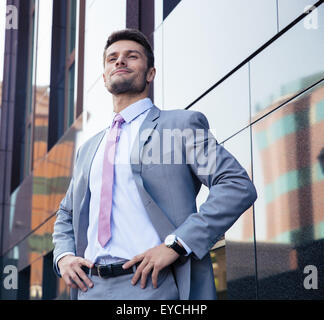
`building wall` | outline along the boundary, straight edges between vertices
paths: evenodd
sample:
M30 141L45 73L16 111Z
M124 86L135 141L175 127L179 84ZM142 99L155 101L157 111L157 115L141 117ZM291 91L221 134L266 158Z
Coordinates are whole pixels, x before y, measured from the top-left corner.
M5 72L3 79L1 138L1 196L1 251L3 264L16 264L19 271L19 290L13 294L3 291L2 298L29 299L67 299L69 292L63 281L52 276L52 236L55 213L70 181L76 151L83 142L107 126L112 119L112 98L104 87L102 76L102 52L108 35L113 31L127 26L143 29L154 47L157 74L151 96L157 106L165 110L178 108L202 111L207 116L213 134L239 161L246 169L257 188L258 198L254 206L245 212L217 244L211 252L218 295L220 299L307 298L324 298L323 285L317 290L307 290L303 287L304 269L307 265L317 266L319 275L324 271L322 259L324 230L323 201L324 165L319 156L323 149L324 107L324 46L323 41L324 3L308 0L277 0L265 1L251 0L248 5L240 0L231 1L209 0L199 2L194 0L170 1L154 0L94 0L78 1L74 12L73 2L48 1L46 10L42 1L8 1L22 9L28 2L33 10L21 11L22 19L30 27L29 38L18 30L6 31ZM30 98L30 105L24 105L30 118L17 118L22 93ZM12 151L19 143L20 157L29 157L27 168L17 168L18 156ZM203 187L197 199L198 209L208 195L208 189ZM27 67L22 64L18 48L24 48L27 56ZM20 141L14 129L19 120L24 124ZM30 70L24 83L18 73L19 67ZM315 4L319 7L307 16L304 12L305 6ZM31 39L29 44L20 39ZM13 79L7 77L10 70ZM28 128L32 129L28 140ZM8 111L15 110L16 115Z
M216 283L222 282L222 274L226 276L226 286L217 285L220 298L248 299L263 298L316 298L324 296L322 290L306 290L303 286L304 266L316 265L319 275L323 269L323 259L319 258L323 240L323 204L321 197L323 174L318 157L323 147L323 88L324 84L323 27L324 8L322 4L311 16L302 15L307 5L313 5L316 1L249 1L248 7L244 1L199 1L181 1L163 21L156 21L154 35L157 75L154 93L155 103L165 109L184 108L201 111L207 116L211 129L215 136L245 167L256 185L259 196L254 206L245 212L225 235L225 255L217 253L221 246L212 252ZM198 207L206 198L209 191L204 187L197 199ZM285 291L279 289L283 285Z

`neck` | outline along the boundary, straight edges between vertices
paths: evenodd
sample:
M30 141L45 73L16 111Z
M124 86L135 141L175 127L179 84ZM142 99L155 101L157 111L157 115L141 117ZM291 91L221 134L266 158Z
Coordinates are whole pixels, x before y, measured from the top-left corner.
M121 112L122 110L126 108L130 105L138 101L147 97L149 96L145 90L143 93L134 95L127 94L113 95L113 102L114 112L117 113Z

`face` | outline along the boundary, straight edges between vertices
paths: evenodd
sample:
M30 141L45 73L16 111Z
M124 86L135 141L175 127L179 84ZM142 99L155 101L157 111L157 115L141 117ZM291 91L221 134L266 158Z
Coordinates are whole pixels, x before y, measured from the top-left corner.
M142 93L147 87L149 83L153 81L155 74L155 69L153 68L147 69L147 58L143 47L139 43L129 40L121 40L114 43L106 49L105 66L103 76L106 88L114 95L123 94L123 93L138 94Z

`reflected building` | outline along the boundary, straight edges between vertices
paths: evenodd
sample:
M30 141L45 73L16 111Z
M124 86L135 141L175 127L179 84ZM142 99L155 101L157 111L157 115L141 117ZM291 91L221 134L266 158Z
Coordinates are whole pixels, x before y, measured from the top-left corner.
M255 152L259 153L262 166L261 170L264 174L265 206L265 218L266 232L264 236L266 242L284 243L297 245L305 241L310 241L324 238L324 213L320 204L323 197L324 183L324 177L319 158L321 151L324 147L324 86L319 86L298 98L288 103L285 107L275 110L272 115L267 117L262 121L257 122L253 127L256 144ZM269 113L266 108L261 113ZM279 105L283 100L278 100ZM289 100L289 96L283 99ZM273 110L272 105L268 109Z
M324 269L324 261L320 253L323 249L324 241L323 227L324 223L323 206L324 174L322 170L319 156L324 146L324 86L322 82L296 97L288 93L260 112L266 114L271 110L271 114L261 121L257 121L253 127L253 137L255 141L255 150L262 174L262 182L263 200L263 209L259 208L257 224L264 224L265 230L256 245L257 251L262 258L258 264L260 283L260 297L269 299L273 296L277 286L284 282L283 277L287 277L286 285L290 281L283 292L275 297L284 298L303 298L307 299L323 297L323 292L320 288L312 292L303 288L304 268L309 265L314 265L320 274ZM296 83L310 83L314 76L301 80ZM301 87L294 82L289 88ZM286 88L281 88L284 93ZM285 107L280 107L283 102ZM257 112L256 117L261 116Z
M324 217L323 213L324 167L324 45L323 41L324 19L324 1L250 0L248 8L241 0L227 1L163 0L66 0L13 0L9 3L18 7L19 17L18 30L5 30L4 68L0 86L1 108L0 145L0 265L16 264L19 272L18 290L1 290L1 299L68 299L69 291L62 279L57 279L52 270L52 235L56 212L70 182L76 153L81 144L108 125L112 119L112 99L102 83L102 51L108 36L113 31L127 27L138 28L146 34L154 49L157 73L150 96L158 107L165 110L178 108L196 110L204 113L208 118L211 130L219 142L238 159L253 180L258 192L258 198L254 206L247 210L214 246L211 251L216 285L219 299L323 299L323 268ZM317 267L319 277L318 290L307 290L303 284L305 277L304 268L310 265ZM208 189L203 185L197 199L197 209L208 197ZM313 10L305 13L306 5L314 5Z

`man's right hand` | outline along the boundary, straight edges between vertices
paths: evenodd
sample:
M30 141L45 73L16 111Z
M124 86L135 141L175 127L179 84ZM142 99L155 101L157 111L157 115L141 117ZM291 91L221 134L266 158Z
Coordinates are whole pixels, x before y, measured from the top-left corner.
M58 267L60 271L62 277L65 282L69 287L74 288L78 288L83 291L87 291L87 287L92 288L93 284L86 274L81 268L83 265L89 268L93 268L93 263L90 261L81 257L77 257L73 255L67 255L63 257L58 261Z

